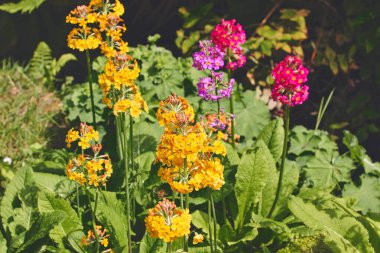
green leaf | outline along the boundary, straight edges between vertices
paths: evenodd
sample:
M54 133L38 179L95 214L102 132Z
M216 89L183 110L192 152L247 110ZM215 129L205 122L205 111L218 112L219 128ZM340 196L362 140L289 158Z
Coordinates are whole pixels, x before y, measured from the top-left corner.
M22 13L26 13L26 12L30 13L41 5L46 0L20 0L19 2L15 3L9 2L11 3L5 3L1 5L0 6L0 10L5 11L11 13L15 13L20 11Z
M284 169L284 173L283 178L281 190L277 204L272 217L276 217L276 215L280 214L287 209L286 205L289 197L293 192L297 186L299 179L299 169L297 163L287 160L286 160ZM268 182L263 191L262 201L261 208L261 216L266 217L269 213L269 212L274 200L278 182L279 173L275 172L269 177Z
M345 146L349 149L351 158L356 162L363 166L363 169L364 167L366 173L372 173L376 175L380 176L380 163L376 162L372 162L371 158L366 154L366 152L365 148L360 145L358 140L356 136L349 132L350 131L345 130L344 132L344 136L342 141Z
M343 193L343 197L354 197L357 201L355 205L356 209L362 211L365 215L369 212L376 213L380 213L380 179L376 177L372 177L367 175L363 175L360 177L361 181L361 185L357 186L352 182L344 186Z
M263 140L264 142L268 147L272 154L275 161L279 160L282 154L284 138L283 118L276 118L276 119L272 121L264 127L264 128L259 135L258 138L259 139Z
M333 209L329 210L318 210L312 203L306 203L300 198L292 196L289 200L288 206L292 213L309 227L317 230L324 231L328 234L325 238L326 244L335 252L344 252L348 253L353 252L358 253L375 252L369 242L369 236L367 231L363 226L363 225L350 216L337 211Z
M44 192L39 194L38 201L38 208L40 213L45 214L43 213L50 214L55 211L61 211L65 213L65 219L61 223L57 225L50 231L49 235L52 240L57 243L60 248L64 248L68 241L68 239L72 233L77 232L81 232L84 237L82 224L77 215L70 205L70 203L63 199L54 195L56 194ZM82 252L82 248L78 247L80 241L76 241L78 242L74 244L71 243L71 247L77 251L75 252Z
M5 238L4 238L2 233L0 231L0 252L5 252L3 253L7 252L7 242Z
M235 194L238 205L238 215L236 221L236 227L242 227L246 218L248 218L252 205L256 204L260 199L269 177L273 177L273 168L274 164L270 152L263 141L259 140L253 150L249 151L242 156L241 161L237 169L235 188Z
M64 198L65 198L72 194L75 190L75 182L74 182L70 180L65 176L61 176L54 174L48 173L34 172L34 178L36 182L36 184L41 190L49 192L54 193Z
M197 210L191 214L192 218L192 224L197 228L202 229L203 233L205 233L208 237L209 233L209 219L207 214L199 210ZM212 223L211 230L212 234L214 234L214 227ZM219 230L219 224L217 224L217 230Z
M52 67L52 71L54 75L57 75L66 64L71 61L76 61L77 59L73 54L69 53L68 54L64 54L61 56L59 58Z
M269 121L270 117L269 111L266 105L261 101L255 98L255 93L252 91L245 91L243 99L244 104L242 103L237 103L235 108L236 114L236 133L243 136L247 139L251 139L257 136L264 127ZM241 108L237 107L240 106Z
M125 213L123 201L117 198L116 193L112 192L104 191L99 192L98 207L98 211L100 212L96 214L100 220L107 228L111 236L113 242L116 242L115 251L123 253L128 252L128 248L127 241L128 241L127 234L127 223L128 219Z
M229 162L230 166L238 165L240 162L240 158L236 150L236 149L233 148L231 144L227 143L224 143L224 145L226 148L227 154L227 158Z
M20 167L11 181L7 186L3 197L1 201L0 208L1 212L0 213L2 219L2 223L5 230L7 230L9 223L13 221L14 212L15 207L17 207L13 204L19 193L25 186L33 184L34 181L33 176L33 172L31 168L27 167L22 167L21 169Z
M330 187L335 185L339 182L349 182L351 177L350 171L355 168L354 164L350 158L345 156L339 156L338 152L334 152L330 157L326 152L316 152L315 156L311 157L307 163L305 169L307 178L313 182L313 186L317 188L321 187L324 188Z
M34 223L33 224L30 230L26 232L25 239L25 243L15 252L21 252L25 250L31 245L38 240L43 238L47 236L52 229L63 220L66 216L64 212L60 211L55 211L48 214L46 213L39 215L38 220Z
M140 244L139 251L139 253L164 253L165 251L165 246L162 240L154 238L151 238L148 234L144 234L144 235Z

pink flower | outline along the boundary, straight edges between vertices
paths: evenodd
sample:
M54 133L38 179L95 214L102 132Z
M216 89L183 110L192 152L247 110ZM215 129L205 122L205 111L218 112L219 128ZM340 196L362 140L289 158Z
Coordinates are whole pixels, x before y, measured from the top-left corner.
M302 61L298 58L294 56L288 56L282 61L276 65L272 72L273 77L275 81L272 92L272 96L273 100L278 101L292 107L301 104L307 100L309 92L309 87L305 83L307 80L307 76L309 72L302 64Z
M239 47L243 44L244 44L246 40L246 36L245 32L242 27L238 22L237 24L235 19L230 20L226 20L222 19L221 23L217 25L211 34L211 38L214 44L222 50L224 51L228 48L234 49Z

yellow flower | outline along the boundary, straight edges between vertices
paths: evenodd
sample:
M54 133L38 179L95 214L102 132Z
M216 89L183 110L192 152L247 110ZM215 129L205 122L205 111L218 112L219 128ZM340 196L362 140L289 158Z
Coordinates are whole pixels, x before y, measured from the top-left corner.
M68 46L73 49L76 49L80 51L84 51L90 49L95 49L99 47L102 41L102 38L100 32L96 29L94 28L85 27L81 28L74 28L69 34L67 39L68 43Z
M204 239L204 238L202 234L195 233L195 236L193 238L193 244L195 244L202 243Z
M190 233L191 216L188 209L178 209L174 203L164 198L162 202L161 200L154 208L149 210L148 215L145 219L145 223L147 231L150 237L162 239L165 243L172 242L178 238L191 234Z
M161 101L156 115L160 125L163 126L175 126L180 123L178 116L185 120L189 123L193 122L194 118L194 113L193 108L189 105L187 100L179 96L173 95L168 97L165 101Z
M131 101L126 99L125 99L118 101L114 106L113 111L115 116L118 116L119 113L126 112L131 106Z
M103 238L101 241L101 245L105 246L103 247L108 247L109 242L108 239L109 238Z
M67 143L67 147L69 148L71 147L71 143L75 141L79 138L79 132L74 130L73 127L72 130L71 128L66 136L65 142Z

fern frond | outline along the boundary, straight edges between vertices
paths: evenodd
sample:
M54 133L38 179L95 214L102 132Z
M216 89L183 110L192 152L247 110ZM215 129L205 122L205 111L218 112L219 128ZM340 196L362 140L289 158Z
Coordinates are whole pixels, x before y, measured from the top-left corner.
M15 3L5 3L0 5L0 10L10 13L14 13L18 12L25 13L27 12L30 13L37 8L44 2L47 0L20 0L19 2Z
M36 78L42 78L51 68L51 67L53 60L52 53L50 47L44 42L40 42L37 47L34 53L32 58L29 62L27 66L27 73Z

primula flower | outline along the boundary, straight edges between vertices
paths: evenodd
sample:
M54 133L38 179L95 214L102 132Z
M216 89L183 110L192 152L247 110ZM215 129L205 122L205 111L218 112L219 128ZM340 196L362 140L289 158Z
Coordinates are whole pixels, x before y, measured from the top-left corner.
M191 107L186 99L176 95L171 95L165 101L160 101L156 116L160 125L168 127L177 127L180 122L185 125L194 122L194 111L192 107Z
M145 220L146 229L150 237L154 238L158 238L162 240L167 243L172 242L178 238L185 236L190 234L191 216L188 209L183 210L176 207L174 203L165 198L158 203L155 207L149 210L148 215Z
M200 51L193 54L193 67L197 68L199 70L203 70L207 69L212 70L219 70L224 64L224 57L225 53L223 52L218 48L212 45L212 42L209 40L205 40L203 41L199 41L199 43Z
M278 101L292 107L292 106L301 104L307 100L309 92L309 87L304 84L307 80L307 76L309 72L302 64L302 61L298 58L294 56L288 56L282 61L276 65L272 72L273 77L275 81L272 91L272 98L274 101Z
M240 45L244 44L246 39L246 35L245 32L242 27L239 23L237 23L235 19L230 20L226 20L222 19L221 23L217 25L211 33L211 38L213 43L222 50L226 50L228 48L234 49L240 47Z
M195 245L203 242L204 238L205 237L201 234L199 234L195 232L195 236L193 238L193 244L195 244Z
M223 82L222 78L223 74L222 72L218 73L212 72L212 77L205 77L201 78L199 83L197 84L199 96L206 100L216 101L223 98L229 98L233 89L233 88L235 81L234 79L230 79L229 82Z
M91 147L94 156L92 156L82 153L76 158L70 159L66 167L66 174L70 180L76 181L78 183L83 186L92 186L97 187L101 185L105 186L108 179L111 175L113 171L111 160L108 155L99 155L102 148L101 144L98 144L99 138L99 133L85 123L81 123L80 131L75 131L74 129L70 129L66 137L66 142L69 148L73 142L78 140L78 146L84 150Z
M67 39L68 43L68 47L79 50L80 51L84 51L90 49L95 49L99 47L102 41L102 38L100 33L98 29L94 28L86 27L82 27L84 28L76 28L72 30L69 34Z
M156 160L162 163L158 173L162 180L166 181L170 186L172 190L181 193L187 193L204 188L209 187L215 190L219 190L224 183L223 173L224 168L219 159L215 157L215 154L226 155L226 150L222 142L207 135L204 129L199 123L193 124L194 113L192 108L185 99L177 96L171 96L166 100L161 102L156 116L165 128L156 152Z
M90 230L87 232L87 236L83 236L81 239L80 245L86 248L91 248L96 242L96 237L94 233L96 232L98 236L98 243L104 247L105 248L107 248L109 244L109 238L108 240L109 234L106 234L107 230L105 229L102 230L102 226L98 225L96 227L96 231ZM107 250L103 250L102 253L109 253L113 252L112 249L105 249Z
M226 53L229 58L229 62L225 68L234 70L239 67L239 68L243 66L246 62L246 58L243 54L242 46L246 40L246 36L245 32L242 27L239 23L237 23L235 19L230 20L226 20L222 19L221 23L217 25L211 33L212 43L218 47L221 51Z

